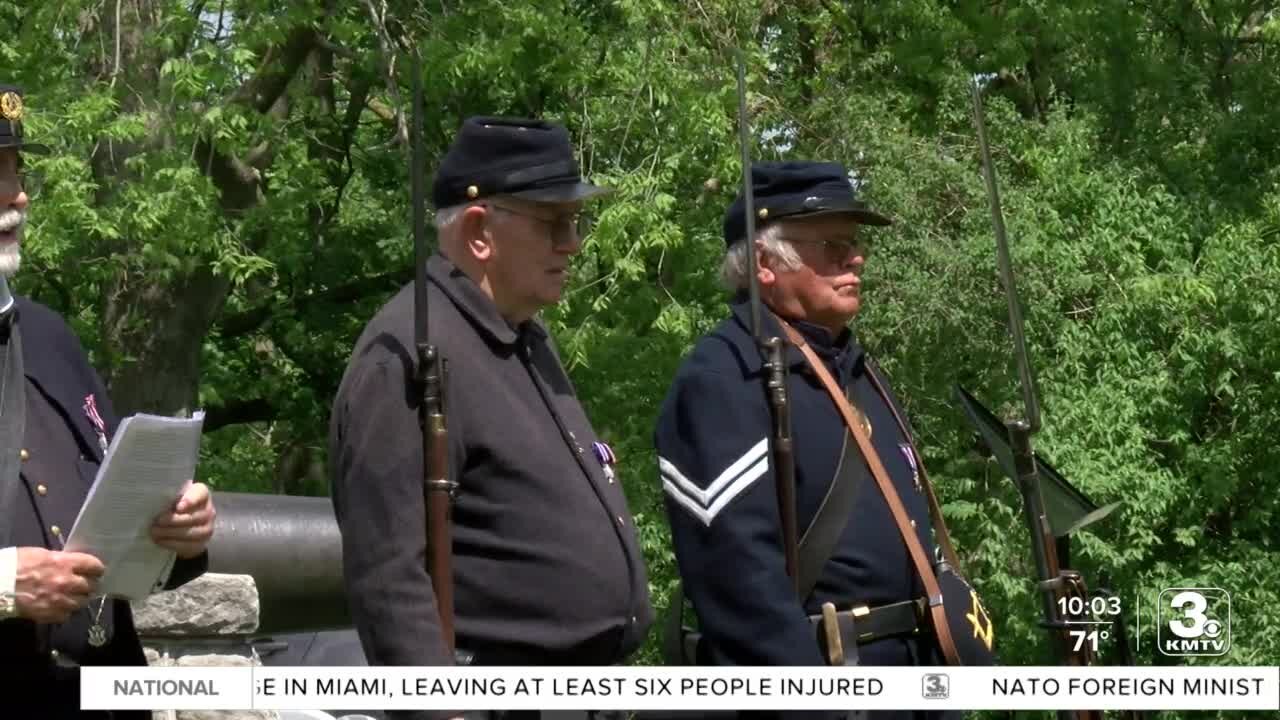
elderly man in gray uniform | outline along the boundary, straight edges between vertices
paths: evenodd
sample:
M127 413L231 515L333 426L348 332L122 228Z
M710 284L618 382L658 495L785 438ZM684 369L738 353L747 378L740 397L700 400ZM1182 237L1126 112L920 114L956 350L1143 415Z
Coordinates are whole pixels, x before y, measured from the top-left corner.
M537 120L481 117L468 119L438 168L432 193L440 246L427 263L430 340L448 361L447 397L450 478L459 484L452 515L457 649L478 665L612 664L621 662L640 645L653 619L642 555L611 450L595 434L537 311L560 300L572 257L582 248L576 222L584 201L607 191L583 181L565 128ZM436 665L456 663L443 637L432 583L423 561L426 546L422 446L413 381L415 366L413 287L407 285L378 312L357 341L332 409L330 436L333 502L343 537L345 585L355 624L371 665Z

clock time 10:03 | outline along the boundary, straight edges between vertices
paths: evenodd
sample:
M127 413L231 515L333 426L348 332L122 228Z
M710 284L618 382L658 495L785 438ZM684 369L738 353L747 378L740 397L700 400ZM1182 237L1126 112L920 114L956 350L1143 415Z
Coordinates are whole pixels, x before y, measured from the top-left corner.
M1096 596L1087 599L1078 596L1057 597L1058 608L1061 614L1067 617L1077 617L1088 614L1094 616L1119 615L1121 611L1121 602L1119 597L1113 596L1104 597Z

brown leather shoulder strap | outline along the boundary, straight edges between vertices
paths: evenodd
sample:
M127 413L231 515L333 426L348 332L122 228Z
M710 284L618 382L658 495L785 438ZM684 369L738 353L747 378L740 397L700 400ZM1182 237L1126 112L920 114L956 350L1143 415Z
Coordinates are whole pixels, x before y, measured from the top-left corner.
M841 414L847 427L855 438L889 507L925 589L936 635L948 665L962 665L947 620L943 604L943 596L929 557L912 528L904 506L867 434L855 417L851 407L828 370L800 334L786 322L777 318L790 341L798 347L822 382Z

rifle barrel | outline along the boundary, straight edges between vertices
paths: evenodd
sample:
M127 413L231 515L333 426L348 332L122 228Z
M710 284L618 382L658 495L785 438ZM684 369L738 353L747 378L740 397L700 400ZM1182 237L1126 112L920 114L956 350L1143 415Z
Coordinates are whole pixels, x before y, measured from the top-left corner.
M1056 624L1061 620L1056 602L1057 592L1045 589L1044 584L1058 577L1060 568L1056 566L1056 558L1050 538L1046 532L1045 516L1038 474L1031 445L1030 429L1027 423L1015 420L1007 425L1017 478L1017 485L1023 500L1024 518L1031 535L1032 552L1036 567L1037 579L1041 584L1042 610L1045 621L1050 624Z

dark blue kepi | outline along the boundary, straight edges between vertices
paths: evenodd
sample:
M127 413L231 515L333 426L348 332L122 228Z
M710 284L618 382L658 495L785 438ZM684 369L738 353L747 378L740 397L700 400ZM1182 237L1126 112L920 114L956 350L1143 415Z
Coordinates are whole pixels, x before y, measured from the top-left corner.
M845 168L840 163L812 161L756 162L752 166L753 199L758 228L768 222L787 217L844 214L863 224L885 226L892 224L892 220L867 206L857 195ZM745 232L745 198L741 192L724 214L723 228L726 244L731 245L741 239Z

